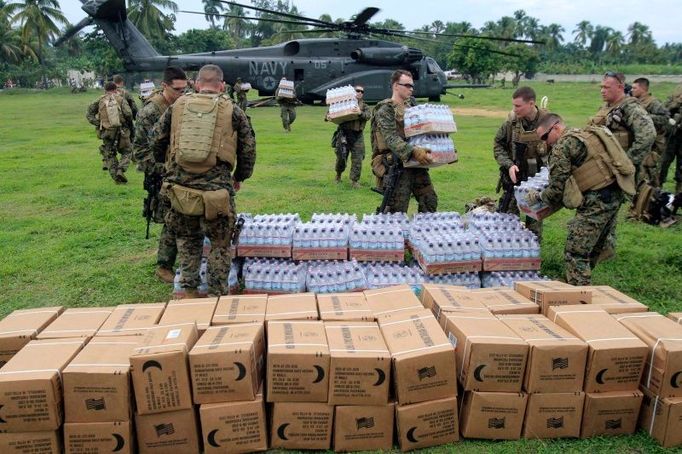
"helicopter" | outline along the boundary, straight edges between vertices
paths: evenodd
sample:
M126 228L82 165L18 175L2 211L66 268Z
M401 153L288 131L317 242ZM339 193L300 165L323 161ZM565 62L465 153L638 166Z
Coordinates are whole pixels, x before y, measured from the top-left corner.
M64 33L54 44L59 45L88 25L97 24L122 60L128 72L162 71L169 66L179 66L186 70L197 70L207 64L216 64L223 69L225 82L232 84L239 78L257 90L260 96L273 96L282 77L294 81L297 98L304 103L324 102L328 89L348 85L362 85L365 90L364 100L372 103L391 96L390 77L395 69L407 69L414 78L414 97L438 101L450 88L477 87L473 85L449 85L445 73L434 59L424 54L422 50L373 37L377 35L422 39L406 33L423 33L372 27L367 23L380 9L372 7L365 8L352 20L338 24L226 1L225 3L280 16L284 19L267 19L244 16L221 15L254 20L266 20L293 23L318 28L302 32L329 30L344 32L346 36L342 38L314 38L293 40L272 46L169 56L160 55L127 17L125 0L81 0L82 9L89 15ZM538 41L476 36L482 39L536 43ZM449 36L470 36L466 35L444 35ZM508 55L501 51L492 51Z

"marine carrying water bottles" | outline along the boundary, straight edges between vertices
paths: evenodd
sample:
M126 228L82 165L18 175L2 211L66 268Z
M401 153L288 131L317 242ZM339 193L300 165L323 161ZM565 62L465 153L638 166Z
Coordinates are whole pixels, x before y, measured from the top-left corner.
M350 85L334 88L327 90L326 97L326 102L329 106L327 116L328 119L337 124L358 118L360 110L354 87Z
M458 161L455 144L448 134L456 132L456 124L451 111L447 105L424 104L405 109L404 123L405 135L411 145L430 149L433 162L426 167L433 167ZM412 160L406 163L405 167L425 167Z
M524 181L514 188L514 194L520 211L537 220L541 220L547 217L557 210L540 201L533 204L529 205L526 199L526 196L530 190L534 190L540 192L548 186L549 171L546 167L542 167L538 173Z

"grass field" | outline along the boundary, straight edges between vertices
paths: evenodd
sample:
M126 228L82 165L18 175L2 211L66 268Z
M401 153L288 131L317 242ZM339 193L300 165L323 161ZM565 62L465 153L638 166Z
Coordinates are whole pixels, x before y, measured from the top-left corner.
M0 247L0 318L15 309L48 305L83 306L112 306L126 303L168 301L171 289L154 278L156 248L160 226L153 226L150 240L144 238L142 175L131 168L128 185L118 187L100 167L99 144L92 127L85 120L86 106L99 95L93 91L73 96L64 89L45 92L0 92ZM257 136L257 162L253 178L245 182L237 197L238 211L255 213L299 212L306 221L313 212L350 212L359 214L373 212L381 200L369 190L372 179L366 159L360 189L352 191L346 176L341 184L334 184L334 156L329 143L334 126L322 121L325 110L318 106L300 107L291 133L284 133L276 107L249 110ZM492 154L492 138L511 105L511 89L457 90L466 96L463 100L448 95L442 100L454 107L459 131L454 137L460 156L458 163L431 171L439 197L439 209L463 212L465 203L481 195L493 196L498 173ZM623 208L618 229L618 258L597 267L593 283L613 286L661 312L682 311L682 238L679 225L664 229L625 221ZM466 441L456 446L461 452L654 452L661 450L645 433L634 436L585 440L494 442ZM534 84L539 97L548 96L550 109L563 115L571 126L582 126L600 103L598 84ZM565 209L546 221L542 249L543 273L554 278L563 277L565 225L573 214ZM663 99L674 89L673 84L654 84L651 91ZM451 447L429 450L435 452L452 452ZM365 136L369 155L369 135Z

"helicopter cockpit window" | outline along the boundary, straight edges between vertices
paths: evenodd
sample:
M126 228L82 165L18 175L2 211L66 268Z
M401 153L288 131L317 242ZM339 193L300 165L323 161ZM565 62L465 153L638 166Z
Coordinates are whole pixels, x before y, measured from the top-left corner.
M436 74L442 71L437 62L431 58L427 57L426 59L427 67L427 73L432 74Z
M285 56L293 56L298 54L300 50L300 43L297 41L292 41L287 43L284 47L283 52Z

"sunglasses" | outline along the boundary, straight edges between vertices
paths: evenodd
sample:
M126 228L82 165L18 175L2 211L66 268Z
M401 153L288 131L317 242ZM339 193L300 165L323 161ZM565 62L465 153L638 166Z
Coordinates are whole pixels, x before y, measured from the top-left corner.
M621 83L625 82L624 81L624 75L623 73L619 73L612 71L607 71L604 75L604 77L611 77L615 78Z
M540 138L541 141L547 141L548 137L551 132L558 124L559 123L554 123Z
M403 86L409 89L414 89L414 85L409 83L397 83L397 85Z
M165 85L169 88L176 92L181 92L185 91L188 87L189 86L181 87L175 87L171 85Z
M356 89L354 90L358 93L364 93L364 90L362 89Z

